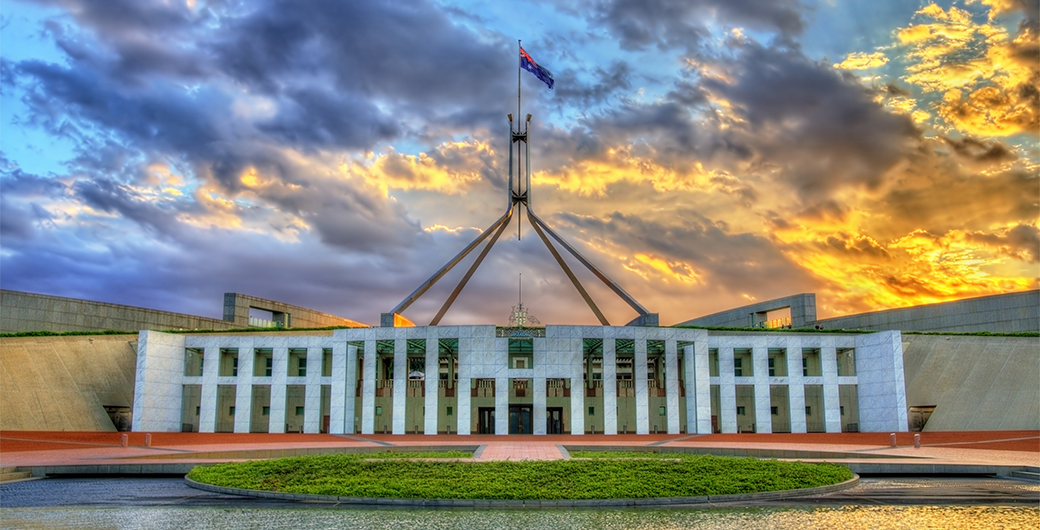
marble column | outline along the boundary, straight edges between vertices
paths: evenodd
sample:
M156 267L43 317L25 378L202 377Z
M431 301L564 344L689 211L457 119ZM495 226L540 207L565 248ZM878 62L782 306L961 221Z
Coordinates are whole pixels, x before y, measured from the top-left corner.
M330 412L330 434L346 434L346 420L349 410L346 405L347 398L352 398L354 394L353 390L347 382L347 360L346 349L355 347L346 345L338 340L333 348Z
M571 420L570 431L572 435L583 435L585 428L585 412L584 408L585 386L580 361L574 365L577 376L572 375L570 379L570 409ZM579 354L581 353L579 348Z
M543 435L547 434L547 415L546 404L547 398L546 377L535 377L530 380L532 395L532 415L533 427L532 432L536 435ZM544 373L544 368L535 370Z
M303 433L319 433L322 425L321 402L321 385L322 347L308 346L306 356L305 403Z
M616 338L603 338L603 345L603 433L607 435L617 435L617 389L616 366Z
M509 378L500 376L495 378L495 435L507 435L509 432Z
M403 333L398 333L394 342L394 353L393 362L394 370L392 408L392 434L399 435L405 434L406 426L406 395L408 387L408 381L409 365L407 357L407 341Z
M649 434L649 403L647 375L647 347L645 338L639 338L635 340L635 353L633 365L633 375L635 379L635 404L636 426L636 434Z
M678 359L676 339L667 339L665 343L665 378L666 400L667 428L668 434L680 434L679 385ZM686 415L690 415L689 409Z
M215 432L216 426L217 388L218 382L220 347L206 347L204 351L203 366L203 372L201 392L200 415L199 432L205 432L210 433Z
M460 358L460 372L456 387L457 405L456 415L457 421L457 430L459 435L470 435L472 422L471 417L471 399L472 393L471 384L471 379L467 376L470 370L463 364L463 360Z
M832 337L824 338L824 343L821 349L821 364L823 380L825 425L826 433L841 433L841 424L837 370L836 351Z
M362 434L374 434L375 424L375 411L376 373L376 361L377 357L376 348L376 341L373 339L365 340L363 356L362 408L361 430Z
M238 364L236 382L236 411L234 425L234 433L246 433L250 432L252 413L252 381L253 375L252 368L254 353L251 345L252 341L248 339L247 344L240 344L238 351Z
M269 428L271 433L284 433L286 425L287 386L288 370L288 348L283 346L273 348L273 358L271 382L271 394Z
M423 432L427 435L436 435L438 431L439 403L439 340L435 327L429 327L427 332L425 356L424 383L425 392L424 405L424 421Z
M753 337L752 355L755 407L755 433L772 433L771 397L768 370L768 350L765 337Z
M802 361L802 347L801 340L797 337L789 337L787 341L786 355L787 361L788 384L791 433L807 433L807 421L805 413L805 401L804 396L805 388Z
M732 346L718 347L719 363L720 397L719 416L720 432L725 433L737 433L737 427L735 385L734 364L734 350Z

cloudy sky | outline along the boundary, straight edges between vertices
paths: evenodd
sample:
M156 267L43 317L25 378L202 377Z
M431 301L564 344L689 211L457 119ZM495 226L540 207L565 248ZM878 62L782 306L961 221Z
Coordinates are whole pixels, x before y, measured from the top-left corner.
M747 303L815 291L821 317L1038 288L1040 120L1037 0L581 0L514 2L441 1L7 0L2 10L2 134L0 176L0 285L5 288L220 317L223 292L239 292L305 306L373 324L503 213L507 175L508 113L516 111L519 38L532 57L555 75L554 91L523 71L523 114L530 113L534 210L667 325ZM517 300L517 275L523 272L525 305L545 324L597 322L529 226L502 237L443 323L505 323ZM612 323L623 324L636 314L574 262L573 267ZM427 323L465 270L463 265L404 314L415 322Z

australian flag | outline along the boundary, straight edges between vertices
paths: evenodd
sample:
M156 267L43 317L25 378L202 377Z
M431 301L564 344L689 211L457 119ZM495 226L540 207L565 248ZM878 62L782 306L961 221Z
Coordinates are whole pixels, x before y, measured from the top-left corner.
M537 64L521 46L520 51L520 67L532 73L548 86L549 89L553 89L554 81L552 74L549 70Z

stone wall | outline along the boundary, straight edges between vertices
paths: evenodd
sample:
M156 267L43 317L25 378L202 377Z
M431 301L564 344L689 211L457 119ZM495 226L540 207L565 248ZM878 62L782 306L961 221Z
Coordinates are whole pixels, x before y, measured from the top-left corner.
M0 339L0 430L115 431L115 427L105 410L105 406L129 407L133 406L138 335L75 336L71 337L24 337Z
M116 330L136 333L141 329L170 330L216 329L220 330L241 328L247 326L210 318L109 303L6 290L0 290L0 332L49 331L55 332Z
M937 406L925 426L924 431L1001 430L1040 430L1040 357L1037 353L1037 339L1025 337L952 336L903 334L903 362L905 377L907 406Z
M242 327L249 326L250 308L255 308L275 313L275 320L284 324L278 327L294 328L309 328L339 326L350 327L368 327L367 325L345 318L298 306L237 293L224 293L224 320ZM285 315L289 315L288 325L284 325Z
M1033 290L940 303L893 309L820 320L816 323L827 329L897 330L906 331L940 331L963 332L986 331L1001 333L1040 331L1040 290Z
M790 307L791 327L796 328L810 327L816 319L816 303L815 294L809 293L803 293L740 307L689 320L676 325L685 325L711 327L731 327L738 328L757 327L757 323L763 321L765 313Z

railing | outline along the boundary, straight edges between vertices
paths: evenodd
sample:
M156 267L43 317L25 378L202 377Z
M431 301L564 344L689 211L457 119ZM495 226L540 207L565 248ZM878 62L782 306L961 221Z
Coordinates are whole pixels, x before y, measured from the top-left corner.
M557 378L546 380L546 397L570 397L570 392L566 385L566 380Z

